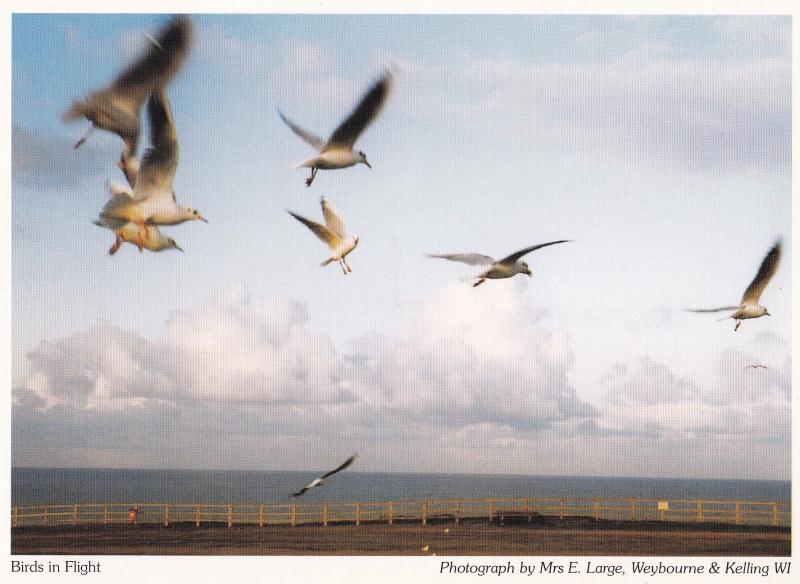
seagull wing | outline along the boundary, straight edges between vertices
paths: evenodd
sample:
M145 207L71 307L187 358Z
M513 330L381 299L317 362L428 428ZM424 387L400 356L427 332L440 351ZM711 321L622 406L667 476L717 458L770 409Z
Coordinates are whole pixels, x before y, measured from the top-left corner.
M350 115L333 133L328 141L328 148L339 147L344 147L351 149L359 136L375 118L386 101L391 85L391 75L387 72L381 79L376 82L362 98L360 103Z
M151 38L150 46L140 58L113 81L112 87L121 99L127 100L137 110L154 88L165 86L180 68L184 61L191 43L192 29L191 20L185 16L178 16L160 30L156 38Z
M684 309L689 312L700 313L709 313L726 311L735 310L741 307L739 306L727 306L723 307L711 309Z
M326 199L322 196L321 201L321 206L327 228L338 236L338 237L343 239L347 237L346 230L342 220Z
M508 264L513 264L519 259L525 255L531 252L541 248L570 241L571 240L558 240L528 247L518 251L502 259L499 263Z
M148 102L148 114L152 137L152 144L143 157L134 189L134 199L142 199L152 197L168 197L174 200L173 183L179 160L179 148L174 121L169 101L162 89L152 93Z
M317 136L309 132L291 121L279 110L278 111L279 115L283 121L287 124L294 133L310 145L319 151L321 151L326 147L326 142Z
M432 258L437 258L464 263L471 265L490 265L495 263L497 261L490 257L479 254L444 254L440 255L432 254L426 254Z
M325 479L347 468L354 462L358 455L359 454L354 454L345 461L345 462L335 469L324 474L320 479Z
M338 236L325 226L307 219L290 211L288 211L290 215L305 225L321 240L326 243L329 247L333 248L338 240Z
M742 304L757 304L763 291L775 273L780 261L782 250L782 242L778 240L764 258L757 274L746 290L742 298Z

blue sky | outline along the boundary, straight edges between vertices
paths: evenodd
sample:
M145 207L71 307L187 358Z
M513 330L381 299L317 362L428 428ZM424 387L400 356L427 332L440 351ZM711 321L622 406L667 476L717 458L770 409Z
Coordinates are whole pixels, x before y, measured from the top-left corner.
M782 17L195 16L195 43L184 67L168 88L182 147L175 185L179 202L196 207L210 220L165 229L187 252L140 253L129 246L108 258L113 235L91 224L107 197L105 180L125 180L114 165L122 145L117 137L99 131L77 153L70 148L89 124L62 125L59 114L73 100L112 80L168 17L161 15L15 15L12 21L13 459L14 464L320 469L356 450L362 470L788 478L790 433L791 117L790 18ZM358 141L373 166L320 173L310 189L294 166L311 151L280 122L276 108L320 135L328 135L388 64L396 70L394 91L383 113ZM782 266L762 298L774 317L748 321L734 335L732 322L683 312L682 308L736 304L771 244L781 235L786 246ZM469 287L470 267L429 259L424 253L477 252L500 257L531 244L562 238L576 240L529 255L533 276ZM361 244L349 258L353 274L318 267L326 249L285 210L318 219L320 195L331 200ZM769 371L743 369L752 362L767 363Z

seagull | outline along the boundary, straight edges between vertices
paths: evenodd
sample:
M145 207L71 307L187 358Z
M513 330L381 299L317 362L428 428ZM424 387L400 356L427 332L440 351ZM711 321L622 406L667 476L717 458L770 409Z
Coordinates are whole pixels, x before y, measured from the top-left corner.
M114 255L125 241L137 246L140 252L145 248L155 252L173 248L183 252L174 239L164 236L155 225L140 226L133 222L119 219L99 217L93 224L113 230L116 236L116 241L109 250L109 255ZM130 191L119 184L109 181L109 188L113 197L132 197Z
M327 170L345 168L361 163L372 169L363 151L354 152L353 145L360 135L375 118L386 101L391 85L392 75L387 71L380 80L374 83L348 118L341 123L326 142L292 122L278 109L278 113L280 117L296 135L318 150L319 154L301 163L297 168L311 167L311 175L306 181L307 186L311 185L319 169Z
M321 240L326 243L334 254L319 265L325 266L334 261L338 262L345 276L353 270L346 261L346 256L355 249L359 241L359 237L348 237L343 222L323 196L320 200L326 225L314 222L292 212L288 211L290 215L305 225Z
M768 369L768 367L764 365L758 364L752 364L754 365L749 365L744 367L745 369L750 368L758 369L759 368L764 369Z
M782 250L782 243L780 238L769 251L762 262L757 274L744 293L739 305L710 309L687 309L691 312L706 313L734 310L735 312L725 319L732 318L736 320L735 331L740 327L742 320L771 315L765 307L758 304L760 296L777 270L780 261Z
M135 185L138 164L135 158L140 130L140 109L146 98L154 89L163 88L180 68L187 54L191 42L192 24L188 17L178 16L160 30L156 38L146 34L152 45L138 60L130 66L107 87L92 92L82 101L76 101L61 117L68 122L84 118L91 122L90 130L74 145L76 149L82 145L95 128L106 129L119 135L125 144L118 166L122 169L131 186Z
M299 497L312 488L323 485L325 483L325 479L349 467L354 462L358 455L357 453L349 457L345 462L335 469L324 474L320 477L315 479L310 483L297 492L291 494L291 497Z
M558 240L524 248L500 260L496 260L488 256L477 254L448 254L440 255L428 254L428 257L445 259L465 263L471 265L492 265L489 269L477 276L478 280L472 287L477 287L487 279L499 279L512 277L518 273L525 274L532 278L532 273L527 263L520 260L524 255L541 248L552 245L567 242L572 240Z
M181 206L177 204L173 187L173 181L178 166L179 150L174 122L169 102L163 90L157 90L152 93L148 102L148 114L152 137L152 144L143 157L139 174L133 189L133 193L122 193L112 196L101 212L101 219L118 219L134 223L144 228L145 224L154 225L171 225L193 220L207 221L196 209Z

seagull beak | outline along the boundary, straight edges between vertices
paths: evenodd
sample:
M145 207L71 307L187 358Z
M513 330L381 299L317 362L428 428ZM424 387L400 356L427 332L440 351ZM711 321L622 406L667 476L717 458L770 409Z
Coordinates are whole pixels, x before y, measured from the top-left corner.
M364 162L364 163L368 168L372 169L372 167L366 159L365 157Z
M184 251L181 247L176 244L173 246L178 250L182 252L184 252Z
M524 273L530 278L532 278L532 272L529 270Z
M768 316L772 316L767 310L766 315Z
M204 217L202 215L198 214L198 219L206 223L208 223L208 220Z

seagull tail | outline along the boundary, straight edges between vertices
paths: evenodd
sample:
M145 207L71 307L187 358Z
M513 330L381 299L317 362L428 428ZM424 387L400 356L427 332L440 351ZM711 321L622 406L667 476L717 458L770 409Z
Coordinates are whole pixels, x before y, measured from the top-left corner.
M86 104L81 101L77 101L71 105L69 109L65 110L62 115L62 120L65 122L73 122L86 117L87 109Z

